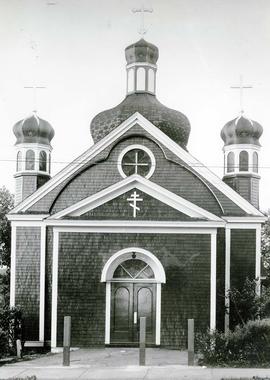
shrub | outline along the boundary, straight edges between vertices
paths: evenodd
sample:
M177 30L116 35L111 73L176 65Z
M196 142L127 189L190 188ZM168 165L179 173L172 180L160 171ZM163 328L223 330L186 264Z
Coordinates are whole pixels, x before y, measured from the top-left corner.
M22 312L19 306L10 308L6 307L0 308L0 331L3 335L0 336L0 342L3 336L3 348L1 345L1 354L11 354L16 352L16 340L21 339L22 335ZM4 347L6 347L5 349L4 351Z
M267 320L259 320L255 321L249 321L241 326L237 326L234 331L226 333L208 331L206 334L201 334L197 335L197 344L199 351L203 356L202 360L203 364L216 365L246 366L249 365L269 365L270 361L270 351L269 347L270 343L270 322Z
M9 341L7 332L3 330L0 327L0 358L4 357L9 351Z

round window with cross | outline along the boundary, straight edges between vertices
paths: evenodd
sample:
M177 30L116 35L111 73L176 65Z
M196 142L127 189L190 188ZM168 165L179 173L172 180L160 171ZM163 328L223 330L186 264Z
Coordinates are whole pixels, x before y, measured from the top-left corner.
M135 174L140 175L146 178L150 178L154 171L155 167L155 158L153 154L147 147L139 145L133 145L124 149L121 153L119 157L118 164L118 168L120 173L124 178L131 175Z

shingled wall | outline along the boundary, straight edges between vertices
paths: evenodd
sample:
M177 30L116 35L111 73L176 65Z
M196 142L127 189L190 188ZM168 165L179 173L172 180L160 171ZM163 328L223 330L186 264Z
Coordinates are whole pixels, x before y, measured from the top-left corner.
M39 311L40 289L40 238L41 236L39 227L17 227L16 246L16 276L15 299L16 305L21 305L23 312L23 335L26 340L39 340Z
M231 264L230 268L231 276L231 286L239 288L243 283L248 276L251 280L255 278L256 248L256 229L231 229Z
M148 250L156 255L164 267L167 279L166 284L162 284L161 344L168 347L186 347L186 332L187 318L195 318L197 331L206 329L209 325L210 307L210 235L197 234L132 234L78 233L60 233L58 292L58 301L57 344L61 346L62 342L63 320L64 315L72 315L72 346L104 345L105 337L105 283L100 282L102 269L109 257L121 249L129 247L140 247Z

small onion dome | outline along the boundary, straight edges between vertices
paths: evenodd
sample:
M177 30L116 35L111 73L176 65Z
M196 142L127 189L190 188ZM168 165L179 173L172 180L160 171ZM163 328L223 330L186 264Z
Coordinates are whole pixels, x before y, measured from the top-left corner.
M137 42L128 46L125 50L125 55L127 63L127 64L131 64L137 62L146 62L152 64L156 64L157 60L158 60L159 54L158 48L154 45L146 41L142 38Z
M95 116L90 125L90 132L95 143L99 141L116 128L125 120L136 112L138 112L142 115L174 141L184 148L186 148L190 132L190 125L189 121L185 115L178 111L168 108L159 102L154 95L144 93L130 94L117 106L111 109L102 112Z
M221 137L226 145L239 144L252 144L260 146L259 139L263 132L262 126L257 122L247 118L242 115L241 116L226 123L221 132Z
M24 119L17 122L13 127L13 131L17 139L16 144L25 143L38 143L48 145L50 145L50 142L54 136L54 129L47 121L39 118L35 113L30 116Z

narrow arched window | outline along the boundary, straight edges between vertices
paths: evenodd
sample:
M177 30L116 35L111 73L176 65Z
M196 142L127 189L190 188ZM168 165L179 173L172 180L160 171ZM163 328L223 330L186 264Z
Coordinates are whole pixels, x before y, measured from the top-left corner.
M154 94L155 90L155 78L154 71L153 69L149 69L148 72L148 91L153 92Z
M249 161L248 152L244 151L241 151L239 157L239 171L248 171L249 162L247 161Z
M227 172L233 172L235 167L235 156L233 152L229 152L228 156L227 157Z
M141 91L145 91L145 69L141 67L139 69L138 67L137 74L137 83L136 90Z
M132 67L130 70L129 68L128 75L128 92L130 92L134 91L134 70Z
M258 156L257 152L254 152L253 155L253 171L257 173L258 173Z
M16 170L18 171L22 171L22 153L20 150L17 155L17 165Z
M48 172L50 175L51 171L51 155L49 152L48 159Z
M26 170L34 170L35 168L35 154L33 150L28 150L26 153Z
M45 151L40 151L39 156L39 170L42 171L46 171L47 162L47 158L46 153Z

